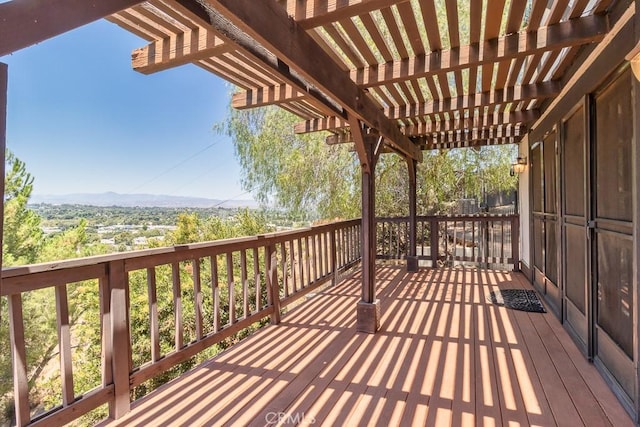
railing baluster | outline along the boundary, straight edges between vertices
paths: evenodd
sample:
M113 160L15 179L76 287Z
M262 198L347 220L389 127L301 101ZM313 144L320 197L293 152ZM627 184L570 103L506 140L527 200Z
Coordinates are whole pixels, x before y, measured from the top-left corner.
M247 267L247 263L246 252L244 249L240 251L241 259L241 276L243 295L243 318L247 318L249 315L249 299L248 290Z
M275 245L270 245L265 247L265 265L267 273L267 289L269 304L273 307L273 311L271 315L271 323L276 324L280 323L280 305L279 290L277 270L277 258Z
M62 387L62 394L63 406L67 406L75 400L71 346L71 340L67 288L67 284L55 286L55 292L59 351L60 357L60 368Z
M289 283L287 263L287 259L286 246L285 242L280 243L280 261L282 273L283 289L283 294L285 298L289 296L290 293L289 288Z
M182 311L182 297L181 292L180 269L179 262L173 262L171 266L172 268L172 286L174 306L175 330L175 347L176 351L180 350L184 345L184 329Z
M314 270L313 278L312 282L316 282L320 276L319 271L318 246L318 236L316 235L312 235L311 237L312 245L311 250L312 248L313 256L313 272Z
M472 236L472 244L471 257L473 262L476 262L476 223L477 223L474 219L471 223L472 231L471 230Z
M467 245L467 234L466 227L467 229L467 224L466 220L462 220L462 260L463 262L467 261L466 251Z
M234 282L233 259L233 252L227 252L226 257L227 282L228 298L228 325L233 325L236 321L235 296Z
M354 256L353 260L354 262L358 259L360 258L360 251L361 247L360 242L361 231L359 227L354 225L353 229L354 241L353 239L354 252Z
M356 256L356 247L355 249L356 244L355 227L349 227L348 232L349 244L348 242L349 254L349 263L353 262L355 260Z
M322 252L324 256L323 259L323 277L326 277L329 273L329 234L326 232L322 234L322 241L323 247Z
M305 288L311 284L313 280L313 278L311 270L311 263L310 242L311 239L308 235L305 239L305 268L307 276L304 285Z
M218 264L218 255L213 255L210 257L211 271L213 306L213 330L215 334L220 331L221 324L220 315L220 291L219 287Z
M302 241L302 237L297 238L297 256L298 268L300 283L299 287L300 289L304 289L305 285L304 264L303 260Z
M289 255L289 272L291 280L291 286L294 293L298 292L298 287L296 271L295 264L295 251L294 240L288 241Z
M149 267L147 271L148 304L149 304L151 350L152 362L157 362L160 358L160 350L159 327L158 313L157 294L156 273L154 267Z
M203 298L201 288L201 270L200 272L201 264L200 259L197 258L192 261L194 296L195 324L196 334L196 338L199 342L203 336Z
M8 311L10 326L10 336L12 355L13 378L16 426L24 426L30 423L29 391L28 387L27 366L25 343L23 311L21 294L8 295Z
M345 228L342 233L343 243L344 260L344 264L342 265L346 266L350 261L350 255L349 251L350 247L348 243L348 238L349 228Z
M336 236L336 230L332 230L330 233L331 258L330 259L331 264L332 282L332 286L335 286L337 284L338 270L337 259Z
M262 287L259 266L259 257L258 248L253 248L253 253L254 275L255 288L256 302L256 313L262 309L262 301L261 303L262 291L261 293Z
M500 248L501 246L500 256L501 260L499 261L502 263L506 263L506 261L504 255L504 248L505 244L504 237L505 233L504 232L504 225L505 221L503 220L500 221L501 229L501 243Z

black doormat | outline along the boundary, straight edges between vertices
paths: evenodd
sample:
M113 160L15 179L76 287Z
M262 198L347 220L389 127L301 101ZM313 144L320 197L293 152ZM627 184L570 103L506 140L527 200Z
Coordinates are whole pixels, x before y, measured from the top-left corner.
M531 290L515 289L505 289L490 293L490 299L492 303L516 310L531 312L546 313L545 309L538 297L535 291Z

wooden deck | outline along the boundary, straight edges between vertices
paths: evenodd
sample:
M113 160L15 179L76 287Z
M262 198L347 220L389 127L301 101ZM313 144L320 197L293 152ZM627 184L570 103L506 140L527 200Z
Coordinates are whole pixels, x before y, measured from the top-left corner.
M108 425L252 425L283 424L411 426L508 425L626 426L633 423L596 370L583 357L553 315L521 312L492 305L488 300L489 292L498 288L529 287L521 274L473 269L424 270L410 275L400 268L378 269L378 289L383 313L381 329L375 336L355 332L355 309L359 296L359 273L320 294L283 317L281 325L267 327L215 358L137 402L129 415Z

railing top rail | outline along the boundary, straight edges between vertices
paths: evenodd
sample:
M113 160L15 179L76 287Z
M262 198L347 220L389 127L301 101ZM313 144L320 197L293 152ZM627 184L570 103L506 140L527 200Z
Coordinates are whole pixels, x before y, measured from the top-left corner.
M350 220L340 221L292 230L282 231L253 236L234 238L157 248L105 255L100 255L67 260L5 268L2 271L2 278L7 279L32 274L77 268L92 265L109 263L115 261L138 259L170 254L176 254L208 249L215 252L224 253L227 248L231 250L239 250L244 248L265 246L290 239L304 237L315 234L332 231L341 228L360 224L361 219L352 219Z
M439 221L454 220L481 220L485 219L489 220L494 219L498 220L499 219L506 220L518 218L519 214L493 214L481 213L479 214L451 215L438 215L418 216L415 218L419 221L435 220ZM381 222L408 221L409 217L405 216L403 217L380 217L376 218L376 222Z

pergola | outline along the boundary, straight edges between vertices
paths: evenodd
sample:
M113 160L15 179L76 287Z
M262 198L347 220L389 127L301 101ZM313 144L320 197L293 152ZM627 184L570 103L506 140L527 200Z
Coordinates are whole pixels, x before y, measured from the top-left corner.
M379 153L392 150L407 159L410 182L411 237L415 243L416 165L422 158L422 150L516 143L527 133L528 125L538 120L547 100L559 94L568 77L566 73L583 45L603 40L617 16L610 14L611 0L455 1L383 0L175 0L78 2L74 0L23 1L0 3L0 55L9 53L89 22L104 17L149 42L132 53L132 68L146 74L192 63L225 79L240 88L233 96L233 106L240 109L276 105L301 117L295 132L329 131L328 143L353 142L362 167L363 271L362 300L358 307L358 330L373 332L378 328L379 312L375 297L374 208L375 204L374 171ZM415 268L415 244L411 244L409 268Z

